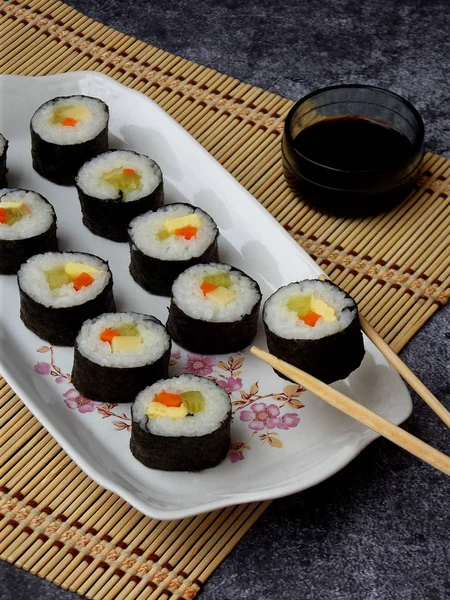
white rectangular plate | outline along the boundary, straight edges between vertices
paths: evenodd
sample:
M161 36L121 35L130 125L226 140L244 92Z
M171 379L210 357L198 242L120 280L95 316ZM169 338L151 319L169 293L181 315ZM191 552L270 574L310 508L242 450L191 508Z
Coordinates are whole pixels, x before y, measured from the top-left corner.
M171 374L190 372L213 377L232 394L234 405L233 444L228 458L218 467L198 473L167 473L146 469L129 452L129 405L98 405L78 395L70 382L73 350L49 346L24 327L19 317L19 298L15 276L1 276L1 324L0 371L37 418L86 473L104 487L115 492L147 516L159 519L176 519L238 503L275 498L303 490L323 480L347 464L377 435L313 396L284 381L246 351L230 356L201 357L191 355L174 347ZM10 140L8 185L41 192L56 208L61 248L89 252L109 260L114 275L117 309L151 313L166 322L168 299L149 295L134 282L128 273L129 255L128 246L96 237L83 226L76 190L51 184L34 172L31 165L29 123L34 110L51 97L81 93L102 98L110 107L110 147L136 150L156 160L164 174L166 202L189 202L206 210L216 220L221 234L219 247L222 261L234 264L259 282L265 299L277 288L290 282L318 276L322 271L263 207L173 119L147 97L127 88L104 75L91 72L80 72L44 77L0 76L1 132ZM366 356L361 367L346 380L334 385L340 390L397 424L409 417L412 408L409 394L400 377L366 338ZM261 322L256 344L265 346Z

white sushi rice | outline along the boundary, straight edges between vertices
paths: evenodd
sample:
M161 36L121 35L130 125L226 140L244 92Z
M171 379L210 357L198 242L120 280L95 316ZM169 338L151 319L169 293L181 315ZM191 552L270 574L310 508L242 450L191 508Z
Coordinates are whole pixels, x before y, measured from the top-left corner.
M218 429L231 412L231 402L227 392L213 382L201 377L190 375L180 375L182 376L160 381L148 387L138 394L132 406L132 417L134 422L139 422L142 428L147 430L152 434L170 437L179 436L200 436L208 434ZM205 400L205 409L192 415L177 419L172 419L168 417L147 417L148 406L154 399L156 395L163 391L178 394L189 391L196 391L201 392Z
M270 297L265 304L263 314L263 320L271 331L280 337L287 339L319 339L343 330L348 327L355 317L356 307L355 302L342 291L326 282L314 280L307 280L299 283L293 283L281 288ZM337 320L331 323L320 318L314 327L309 326L299 319L296 312L288 309L287 305L290 298L294 296L315 294L329 305L335 309Z
M57 98L48 101L41 106L34 114L31 120L31 126L34 132L40 136L45 141L59 145L69 145L81 143L93 139L107 126L109 118L108 110L106 104L99 99L86 96L77 95ZM73 127L68 127L61 124L52 122L54 109L59 107L68 105L73 106L82 106L91 112L90 116L81 120Z
M175 281L172 288L172 292L175 303L185 314L193 318L213 322L236 322L246 315L250 314L255 305L260 299L260 293L255 282L247 276L237 271L232 270L230 265L215 263L207 263L193 266L183 272ZM205 276L213 274L219 272L228 272L232 280L229 290L235 294L235 298L225 306L220 306L213 300L204 295L200 287Z
M147 196L155 190L162 180L162 174L158 165L147 156L124 150L113 150L101 154L84 164L77 175L76 184L85 194L99 199L108 200L120 198L121 191L103 179L102 176L114 169L132 168L141 177L139 188L123 196L123 201L130 202Z
M106 313L94 319L85 321L77 337L76 344L79 351L84 357L101 366L125 368L134 368L154 363L169 349L170 339L163 325L148 316L132 312L128 313ZM106 329L114 329L121 325L127 325L132 324L136 326L142 341L138 350L118 352L112 352L110 342L103 342L100 338L101 333Z
M136 247L146 255L162 260L187 260L193 257L201 256L213 242L217 232L217 226L211 217L201 209L183 204L172 204L160 208L156 211L146 213L137 217L131 222L129 233ZM200 218L200 226L195 237L188 240L181 236L173 235L161 241L157 234L164 226L166 220L185 216L194 213Z
M3 156L7 143L6 139L0 132L0 157Z
M81 253L48 252L31 257L27 262L22 265L18 273L18 279L21 289L37 302L47 307L62 308L80 305L98 296L103 290L111 279L111 275L106 263L97 257ZM45 272L59 266L63 266L69 262L74 262L88 265L100 269L100 272L91 274L94 279L93 283L76 291L72 283L61 286L58 290L50 290L46 279Z
M53 223L55 216L53 207L38 194L31 191L16 189L6 189L0 189L0 208L2 202L23 202L30 210L32 214L26 214L18 221L10 225L4 223L0 223L0 240L21 240L30 238L41 234L48 230Z

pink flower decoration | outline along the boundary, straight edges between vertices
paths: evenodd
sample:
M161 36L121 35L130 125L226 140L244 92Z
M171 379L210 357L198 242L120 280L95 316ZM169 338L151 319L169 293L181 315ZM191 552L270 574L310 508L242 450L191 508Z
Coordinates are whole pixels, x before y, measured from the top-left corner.
M218 385L220 386L227 391L228 394L231 394L232 392L240 390L242 387L242 379L240 378L229 377L228 379L224 380L217 380Z
M279 427L282 425L282 419L279 418L280 412L279 408L276 405L272 404L268 406L264 403L255 403L250 406L251 410L243 410L240 414L240 419L245 422L248 422L249 428L258 431L260 431L266 428L271 429Z
M41 375L46 375L50 374L51 370L52 369L51 364L44 362L38 362L34 367L35 372Z
M97 402L86 398L78 392L73 387L62 395L66 398L65 402L69 409L77 409L81 413L94 412L97 406L102 404L101 402Z
M184 372L200 376L205 376L209 374L213 371L213 367L217 364L213 357L209 356L197 355L188 355L187 359L187 363Z
M172 352L170 357L173 359L179 359L181 356L181 352L179 351L176 351Z
M62 376L57 376L59 377L56 377L55 381L57 384L64 383L66 382L66 378Z
M232 450L233 451L228 452L228 457L231 462L234 463L244 460L245 458L242 453L237 452Z
M294 413L288 413L282 416L281 423L279 426L280 429L287 430L287 429L297 427L300 421L300 419L298 415Z

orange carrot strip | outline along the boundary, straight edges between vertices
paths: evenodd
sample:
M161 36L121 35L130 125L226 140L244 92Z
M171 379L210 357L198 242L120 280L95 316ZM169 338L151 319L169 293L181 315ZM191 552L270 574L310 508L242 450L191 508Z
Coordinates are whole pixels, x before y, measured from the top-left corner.
M218 286L215 285L211 283L205 282L204 281L200 287L203 292L204 296L205 296L209 293L215 290Z
M311 310L308 314L300 318L304 323L311 327L314 327L318 320L320 319L321 315Z
M183 227L176 230L175 229L175 234L179 236L183 236L184 238L189 240L197 234L198 228L190 225Z
M7 212L5 208L0 208L0 223L7 223L8 219L8 217Z
M124 168L123 170L123 174L134 174L135 172L136 171L132 168Z
M86 287L90 285L94 282L94 279L90 274L83 272L73 280L73 285L75 290L78 291L83 287Z
M70 117L66 117L61 123L63 126L68 127L74 127L77 123L78 122L77 120Z
M154 401L163 404L168 407L179 407L182 403L182 399L181 395L169 393L165 391L160 392L154 399Z
M117 336L120 336L120 333L115 330L109 328L107 329L106 329L101 333L100 338L102 341L111 343L113 338Z

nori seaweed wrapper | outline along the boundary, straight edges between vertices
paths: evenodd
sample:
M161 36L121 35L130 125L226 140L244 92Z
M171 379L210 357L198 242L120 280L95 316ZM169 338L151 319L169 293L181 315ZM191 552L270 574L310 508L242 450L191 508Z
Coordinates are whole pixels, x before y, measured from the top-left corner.
M57 222L56 215L52 205L53 213L53 221L50 227L42 233L28 238L15 240L4 240L0 239L0 274L16 274L21 265L33 255L48 252L58 251L57 228ZM44 197L37 193L33 192L48 204L51 204Z
M56 184L69 186L74 185L75 178L81 166L96 155L105 151L108 149L108 119L105 127L92 139L73 144L65 145L59 145L55 143L45 141L34 131L30 122L32 164L35 171L45 178ZM108 115L109 115L109 110L106 104L102 102ZM49 103L60 99L59 97L52 99Z
M208 434L200 436L163 436L150 433L147 429L143 429L139 423L133 420L131 434L130 449L135 458L149 468L168 471L198 471L216 466L226 457L230 444L231 412L223 423L215 430Z
M163 205L164 198L163 191L163 182L161 181L155 190L147 196L134 201L126 202L122 201L122 195L117 199L103 200L85 194L77 184L77 188L82 212L82 220L84 225L94 234L116 242L128 242L128 225L136 216L149 211L153 211Z
M113 295L113 278L110 272L110 278L104 289L94 298L80 305L60 308L47 307L31 298L21 287L19 278L20 308L20 317L27 328L52 345L73 346L77 335L84 321L95 317L105 312L115 312L115 303Z
M129 235L130 253L131 258L129 270L132 277L143 289L155 295L170 296L173 282L183 271L197 264L213 262L219 262L218 247L218 240L219 232L216 227L214 239L211 243L200 256L188 258L185 260L164 260L152 257L146 254L139 249Z
M250 313L235 321L223 322L212 322L193 318L185 314L177 305L173 296L169 309L169 316L166 326L169 334L174 341L182 347L192 352L207 354L223 354L240 350L251 344L256 335L261 297L259 286L255 281L260 298L255 304ZM233 268L232 271L237 271L248 277L240 270Z
M171 348L171 343L165 353L157 360L144 366L120 368L116 367L102 366L90 360L79 352L77 344L75 344L74 360L72 374L72 382L76 389L86 397L95 401L114 403L132 402L140 391L159 380L159 379L167 379ZM152 320L161 323L156 318Z
M2 136L5 141L4 150L3 148L3 153L0 157L0 188L4 188L7 187L7 180L6 176L7 172L7 168L6 163L7 157L8 141Z
M360 366L365 354L363 338L360 326L357 306L354 302L354 307L350 309L354 313L354 317L348 327L343 330L319 339L291 339L283 338L272 332L266 324L263 310L263 318L269 352L281 359L301 369L325 383L329 383L347 378L350 374ZM322 283L339 288L334 283L328 281ZM287 379L284 375L275 370L280 377Z
M144 289L154 295L171 296L171 288L174 281L183 271L190 267L200 263L219 262L218 252L217 237L202 255L184 261L180 260L167 261L151 257L145 254L132 242L130 242L130 254L131 258L129 271L134 280Z

